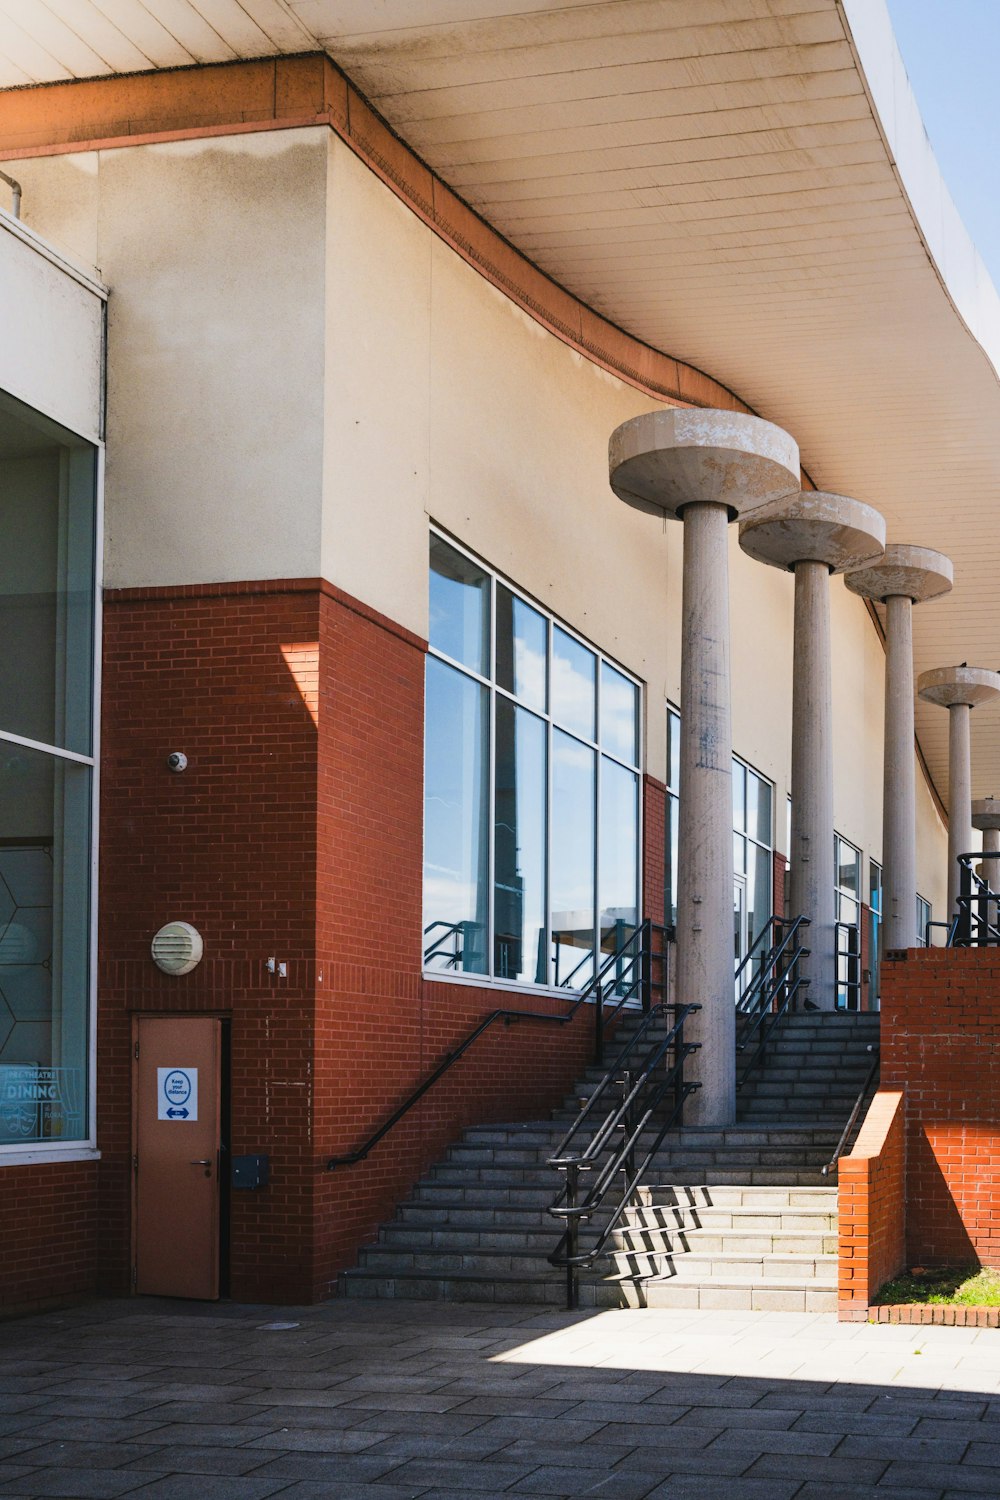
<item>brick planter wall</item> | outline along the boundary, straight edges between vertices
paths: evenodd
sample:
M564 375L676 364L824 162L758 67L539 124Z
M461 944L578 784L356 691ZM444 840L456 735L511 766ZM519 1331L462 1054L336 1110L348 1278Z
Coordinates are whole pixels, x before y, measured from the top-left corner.
M869 1306L879 1288L905 1264L905 1144L904 1095L898 1090L880 1089L874 1098L851 1154L841 1159L838 1174L838 1225L839 1249L838 1311L842 1319L868 1316Z
M881 1074L883 1087L903 1087L906 1093L907 1206L907 1263L934 1265L977 1261L1000 1267L1000 949L932 949L910 951L904 959L884 963Z

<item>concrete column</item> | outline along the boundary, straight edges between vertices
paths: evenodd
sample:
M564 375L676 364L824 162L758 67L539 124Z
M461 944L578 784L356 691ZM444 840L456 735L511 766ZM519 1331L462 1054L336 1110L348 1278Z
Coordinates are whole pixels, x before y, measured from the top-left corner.
M800 963L800 975L809 982L806 998L819 1009L836 1009L836 973L831 640L829 574L881 556L885 540L885 521L873 508L847 497L818 491L779 501L750 513L740 526L740 546L750 555L773 566L793 569L795 578L792 725L790 914L805 916L811 924L803 939L810 952Z
M727 508L718 505L694 504L683 509L684 540L681 663L681 746L680 751L678 933L685 936L678 944L677 967L678 997L729 997L713 1008L709 1039L702 1024L702 1050L695 1070L703 1088L695 1104L710 1103L713 1121L735 1120L735 1022L733 943L732 939L734 886Z
M809 916L810 928L804 939L810 952L799 968L809 983L808 999L822 1009L835 1008L835 922L831 651L829 591L829 571L825 564L809 561L795 565L794 663L792 704L791 827L790 851L791 913Z
M921 674L918 683L918 693L922 700L949 708L949 799L948 858L948 920L955 916L960 888L959 854L972 852L972 811L970 711L973 707L1000 696L1000 674L986 669L963 666L937 669Z
M622 424L612 435L609 447L610 481L617 496L645 513L684 520L684 549L681 652L681 750L676 1002L700 1005L685 1033L701 1047L690 1063L690 1075L702 1085L691 1101L686 1117L690 1123L725 1127L735 1120L735 1024L732 931L733 889L730 680L727 525L730 519L799 487L798 445L778 427L741 413L677 408L652 412Z
M859 595L885 605L886 645L883 804L883 898L882 951L916 947L916 836L912 621L912 606L944 595L953 586L953 566L949 558L931 549L895 543L887 546L881 562L846 573L846 586Z
M969 704L954 704L949 707L949 758L948 905L950 917L957 911L957 899L960 892L960 869L957 856L971 851L973 835L971 817L971 739L970 708Z
M912 601L907 597L896 595L886 599L886 638L883 815L883 948L887 950L908 949L917 946L916 913L917 880L916 871L916 825L914 699L912 632Z
M972 802L972 826L982 833L984 854L1000 854L1000 801L991 797ZM986 859L978 868L979 876L988 882L993 890L1000 890L1000 859Z

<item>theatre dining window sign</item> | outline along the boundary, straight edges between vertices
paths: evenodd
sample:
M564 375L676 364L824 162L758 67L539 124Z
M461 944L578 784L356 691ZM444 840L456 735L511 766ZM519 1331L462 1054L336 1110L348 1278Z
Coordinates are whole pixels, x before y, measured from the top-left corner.
M424 966L430 972L549 986L582 987L594 973L596 952L613 950L637 922L639 867L639 685L609 660L457 546L433 532L430 541L430 618L425 707Z
M0 628L5 649L0 654L0 1150L85 1140L89 1134L91 900L94 742L96 456L94 448L0 393Z

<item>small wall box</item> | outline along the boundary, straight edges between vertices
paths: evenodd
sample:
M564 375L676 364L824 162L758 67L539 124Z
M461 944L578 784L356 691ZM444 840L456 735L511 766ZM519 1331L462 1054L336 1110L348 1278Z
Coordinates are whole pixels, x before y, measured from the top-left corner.
M241 1155L232 1157L232 1167L231 1184L234 1189L255 1190L267 1186L269 1179L269 1157L265 1155Z

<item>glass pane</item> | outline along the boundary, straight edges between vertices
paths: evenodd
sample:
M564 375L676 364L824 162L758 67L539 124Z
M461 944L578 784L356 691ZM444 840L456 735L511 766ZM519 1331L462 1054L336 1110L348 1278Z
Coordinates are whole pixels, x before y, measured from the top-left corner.
M6 743L0 750L0 1142L5 1144L46 1140L78 1140L87 1136L90 819L91 769Z
M668 709L667 718L667 784L672 791L677 792L679 788L680 732L680 719L678 713Z
M489 676L489 575L478 565L436 536L430 535L430 593L429 638L431 646L485 676Z
M760 934L772 915L772 863L770 851L755 844L749 844L747 852L747 890L749 938L751 942Z
M772 786L748 768L746 775L747 789L746 830L751 837L770 848L772 840L771 808L772 802Z
M95 454L88 445L59 442L52 427L5 400L0 407L0 586L0 729L87 755L91 750L94 594Z
M850 896L838 892L838 921L854 926L858 919L859 906Z
M744 837L734 833L733 843L734 873L742 873L746 871L747 843Z
M882 893L882 876L881 867L874 861L870 861L870 869L869 904L872 911L876 913L881 913Z
M547 620L499 582L496 591L497 606L496 677L499 684L529 706L544 712L546 703Z
M668 794L666 801L665 874L665 924L676 928L677 916L678 826L678 800L676 796Z
M547 984L545 937L545 867L546 734L544 722L498 695L496 703L494 950L494 973L497 977Z
M838 836L836 840L837 860L837 882L838 886L856 896L860 894L859 887L859 852L845 840Z
M603 749L632 764L637 764L638 688L608 663L602 662L601 670L600 737Z
M590 740L595 739L596 659L594 654L558 627L554 627L551 696L551 714L560 724Z
M582 987L593 975L594 936L595 752L557 729L553 733L551 840L551 919L554 962L553 983Z
M425 745L424 921L424 965L433 969L485 973L487 968L488 750L488 690L443 662L427 658Z
M637 872L638 846L638 776L602 756L601 767L601 811L599 857L601 947L610 952L620 946L634 928L638 919Z
M746 796L745 783L746 771L744 766L734 758L732 764L733 829L744 833L746 829Z

